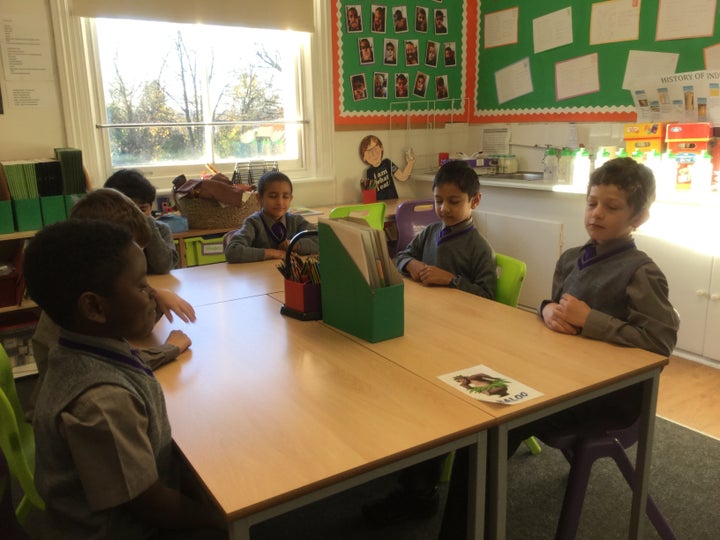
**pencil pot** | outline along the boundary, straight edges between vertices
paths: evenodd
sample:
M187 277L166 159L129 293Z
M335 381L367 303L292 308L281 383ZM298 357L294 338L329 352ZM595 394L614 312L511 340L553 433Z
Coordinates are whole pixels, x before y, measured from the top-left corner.
M321 313L321 306L320 285L311 283L301 283L286 279L285 282L285 307L304 314L317 313Z
M374 189L369 189L367 190L362 190L362 203L365 204L373 203L377 202L376 199L376 190Z
M291 239L288 245L284 261L284 273L285 302L281 308L281 314L305 321L322 319L321 306L321 293L320 284L307 281L296 281L292 279L291 254L296 243L302 238L319 234L315 230L306 230L298 233Z

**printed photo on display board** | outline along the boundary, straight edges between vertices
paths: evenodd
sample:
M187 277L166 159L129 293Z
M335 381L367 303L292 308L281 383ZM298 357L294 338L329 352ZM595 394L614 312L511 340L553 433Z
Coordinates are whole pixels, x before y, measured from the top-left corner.
M394 31L397 33L401 33L408 32L407 8L405 5L394 8L393 15L393 19Z
M373 91L373 97L377 98L386 99L388 96L387 89L388 73L384 72L375 72L373 78L374 82Z
M436 92L436 97L438 100L447 99L449 98L449 93L447 80L447 76L442 75L440 76L436 76L435 80Z
M415 80L413 92L414 95L420 97L425 97L427 89L427 75L419 71L416 75Z
M444 65L447 67L451 67L456 65L456 46L454 42L447 42L443 44L444 58Z
M387 37L384 41L384 51L383 64L388 65L397 65L397 55L398 39L387 39Z
M425 61L425 65L434 67L437 66L437 50L438 46L437 42L433 41L428 41L426 47Z
M447 10L443 9L435 9L434 12L435 30L435 34L437 35L448 34L448 29L446 25L447 15Z
M372 7L372 20L371 31L377 33L385 33L386 23L386 6L373 4Z
M363 65L374 64L373 39L371 36L370 38L362 38L358 40L358 48L360 60L360 64Z
M353 91L353 97L354 101L358 101L367 99L367 87L364 74L358 74L351 77L351 84Z
M465 93L465 75L462 71L464 48L462 36L467 29L467 0L420 0L397 4L338 0L333 27L337 29L337 39L333 40L334 53L337 57L334 65L339 78L335 93L338 114L349 119L365 116L386 116L396 100L413 102L412 108L403 109L411 112L442 110L455 113L466 106ZM429 102L425 106L414 102Z
M418 40L405 40L405 66L416 66L419 64L418 53Z
M362 26L361 11L361 5L350 5L346 7L346 31L349 33L358 32L362 32L363 28Z
M408 88L408 81L409 81L407 73L395 73L395 97L400 99L404 98L408 98L409 93Z
M415 31L425 33L428 31L427 16L427 8L419 6L417 6L415 13Z

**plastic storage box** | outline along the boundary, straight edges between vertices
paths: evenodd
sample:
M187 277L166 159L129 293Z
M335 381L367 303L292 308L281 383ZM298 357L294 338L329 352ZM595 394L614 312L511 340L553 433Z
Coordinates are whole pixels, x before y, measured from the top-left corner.
M184 239L186 254L186 266L191 267L217 263L226 262L222 243L223 235L215 235L206 237L193 237Z

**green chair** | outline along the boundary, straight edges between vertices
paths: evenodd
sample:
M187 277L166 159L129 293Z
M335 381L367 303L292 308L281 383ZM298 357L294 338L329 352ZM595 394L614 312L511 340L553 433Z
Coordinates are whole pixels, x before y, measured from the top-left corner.
M496 296L496 301L503 303L512 307L517 307L519 297L527 270L526 264L522 261L503 254L496 253L496 261L498 276ZM525 440L525 444L532 454L539 454L542 450L537 440L533 436Z
M506 255L496 253L496 261L498 277L497 284L496 301L513 307L517 307L519 297L527 270L526 264L522 261Z
M16 478L24 494L15 512L18 523L23 524L33 506L41 510L45 508L44 502L37 491L34 481L34 466L35 446L32 427L26 420L16 390L10 361L5 350L0 345L0 449L7 463L11 475ZM0 487L10 483L0 480Z
M384 219L386 210L386 206L384 202L378 202L374 203L342 206L333 208L329 214L329 218L352 217L356 217L365 219L371 227L380 231L384 230Z

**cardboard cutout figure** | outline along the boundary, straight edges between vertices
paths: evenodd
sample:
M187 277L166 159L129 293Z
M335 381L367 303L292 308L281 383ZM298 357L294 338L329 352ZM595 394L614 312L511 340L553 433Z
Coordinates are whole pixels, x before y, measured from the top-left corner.
M364 137L360 143L359 152L362 161L368 165L365 178L376 188L376 200L398 199L398 194L393 179L404 182L409 178L415 163L416 158L411 148L405 153L406 163L402 170L388 158L384 158L383 145L379 138L373 135L369 135Z

